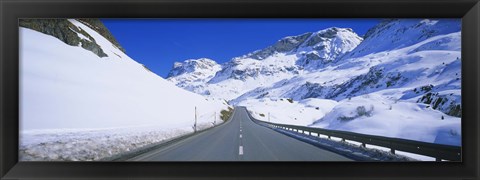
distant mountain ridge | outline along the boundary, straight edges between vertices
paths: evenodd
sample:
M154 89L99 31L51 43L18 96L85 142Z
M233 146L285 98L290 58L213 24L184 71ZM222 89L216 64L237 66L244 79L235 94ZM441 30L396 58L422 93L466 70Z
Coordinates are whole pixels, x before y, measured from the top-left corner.
M332 62L337 58L350 51L360 43L362 39L351 28L340 28L334 27L312 33L312 32L299 35L282 38L273 45L233 59L221 65L221 69L216 68L208 72L216 74L212 77L208 76L209 78L201 81L206 83L196 83L189 85L181 81L188 79L194 79L205 72L199 71L195 73L191 73L190 78L186 78L186 75L179 76L175 76L176 72L189 70L180 70L179 67L184 67L177 64L175 66L169 74L169 80L181 87L194 92L205 95L210 95L230 100L256 88L270 84L282 79L287 79L298 75L304 72L304 70L313 70L316 68ZM188 64L189 59L183 64ZM231 88L228 86L235 86Z
M458 68L460 60L460 25L457 20L449 19L434 20L424 19L419 20L411 19L388 19L369 29L363 38L357 35L352 29L332 27L316 32L282 38L272 46L235 58L221 65L221 69L216 68L209 71L208 78L200 79L195 75L197 84L191 85L181 79L188 79L185 75L180 77L173 75L169 76L169 80L190 91L205 95L223 98L235 104L248 99L257 99L269 97L276 98L290 98L298 100L310 98L316 98L340 100L385 89L400 88L418 89L424 86L433 85L436 92L452 89L460 90L460 73ZM456 116L460 115L458 98L443 98L445 104L448 99L448 107L439 108L445 113ZM452 77L441 77L446 79L434 78L438 73L454 70ZM192 74L203 74L199 71ZM436 62L432 57L438 57Z

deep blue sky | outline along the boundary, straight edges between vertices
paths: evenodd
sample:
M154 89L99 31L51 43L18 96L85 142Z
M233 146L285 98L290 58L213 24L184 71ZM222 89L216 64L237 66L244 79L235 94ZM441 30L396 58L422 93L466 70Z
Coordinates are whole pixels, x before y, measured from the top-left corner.
M135 60L143 64L160 76L165 78L175 61L183 61L187 59L195 59L204 57L212 59L220 63L228 61L232 58L246 54L255 50L261 49L273 44L280 39L286 36L298 35L307 32L313 32L332 27L352 28L358 35L364 35L368 29L378 23L382 19L102 19L103 22L126 51L129 56Z

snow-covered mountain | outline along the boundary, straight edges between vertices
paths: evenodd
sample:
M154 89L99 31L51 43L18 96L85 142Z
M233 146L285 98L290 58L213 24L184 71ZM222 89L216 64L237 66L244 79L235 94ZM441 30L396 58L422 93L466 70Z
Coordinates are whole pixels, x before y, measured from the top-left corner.
M217 73L212 77L200 68L192 72L188 70L189 66L177 66L183 69L178 69L176 64L170 74L168 79L176 84L189 90L200 94L232 100L243 94L261 87L268 87L281 80L292 78L307 71L314 70L327 64L355 48L362 40L358 35L348 28L338 28L334 27L312 33L307 33L296 36L291 36L283 38L273 45L264 49L258 50L243 56L234 58L230 61L222 65L220 70L214 68L211 72ZM190 81L193 79L197 82L207 82L205 83L183 83L184 80ZM181 74L177 75L179 71L184 72L191 72L188 74ZM182 64L187 64L192 60L188 60ZM198 77L206 77L201 80Z
M314 69L318 68L317 66L325 64L350 51L356 47L362 40L351 28L341 28L334 27L311 33L311 32L296 36L291 36L283 38L273 45L264 49L253 52L241 57L235 59L244 59L249 58L259 60L265 59L275 54L283 53L296 54L299 60L298 65Z
M210 127L214 123L220 123L220 117L215 117L223 109L227 109L228 105L222 100L209 99L181 88L153 73L124 53L120 46L112 41L112 36L108 33L89 21L72 19L35 19L23 24L19 29L20 39L20 105L20 159L25 160L96 160L193 131L192 127L195 120L195 109L197 110L198 128Z
M199 59L193 59L187 60L183 62L175 62L172 70L168 73L167 79L174 83L178 86L191 91L204 87L204 84L214 77L216 73L221 69L221 65L218 64L213 60L205 58Z
M388 19L371 28L362 39L349 28L330 28L316 32L283 38L271 46L234 59L222 65L222 69L204 84L189 90L200 94L227 99L233 104L248 106L259 119L265 119L265 114L271 111L272 121L294 124L306 125L364 133L404 138L437 143L460 145L461 141L461 22L457 19ZM302 112L314 113L313 117ZM324 108L321 102L328 102Z

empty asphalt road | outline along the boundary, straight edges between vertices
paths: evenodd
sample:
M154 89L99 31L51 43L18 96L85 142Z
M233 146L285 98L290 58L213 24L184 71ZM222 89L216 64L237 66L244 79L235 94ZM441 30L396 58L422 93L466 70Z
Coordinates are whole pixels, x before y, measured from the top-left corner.
M265 127L256 124L249 118L248 113L245 107L236 107L234 111L231 120L217 127L197 134L193 136L158 148L137 156L131 159L133 161L349 161L351 160L343 156L314 146L287 136Z

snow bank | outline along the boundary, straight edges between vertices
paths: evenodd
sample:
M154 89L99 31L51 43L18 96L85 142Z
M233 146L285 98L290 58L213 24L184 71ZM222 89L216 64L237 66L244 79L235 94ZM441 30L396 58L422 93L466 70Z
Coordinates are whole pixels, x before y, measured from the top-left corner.
M393 137L440 144L461 146L461 118L450 116L432 108L425 104L402 100L398 98L404 93L396 88L395 90L386 90L342 100L331 111L313 125L315 127L355 132L365 134Z
M426 142L460 146L461 144L461 119L457 117L447 115L425 104L409 100L401 100L400 97L405 93L400 89L392 89L355 97L338 102L331 100L311 98L299 101L289 100L285 98L277 98L251 99L240 102L238 106L246 106L255 118L264 121L283 124L288 124L354 132L366 134L408 139Z
M159 143L194 132L191 127L175 128L167 128L160 126L136 126L138 127L120 128L90 129L70 129L40 130L30 131L22 133L20 137L19 157L21 161L95 161L114 156L114 155L132 151L152 144ZM213 123L199 123L197 130L205 129L213 126Z
M307 99L300 101L295 101L290 99L284 98L273 99L267 98L262 99L251 99L243 101L238 104L240 106L246 106L248 110L252 112L252 116L260 120L267 121L284 124L291 124L305 126L312 124L316 120L323 117L327 113L338 103L332 100L318 99L313 98Z

